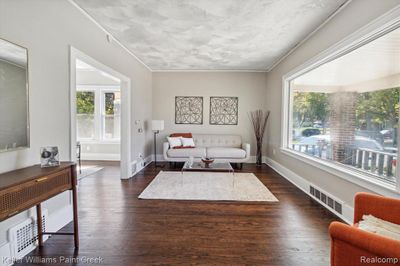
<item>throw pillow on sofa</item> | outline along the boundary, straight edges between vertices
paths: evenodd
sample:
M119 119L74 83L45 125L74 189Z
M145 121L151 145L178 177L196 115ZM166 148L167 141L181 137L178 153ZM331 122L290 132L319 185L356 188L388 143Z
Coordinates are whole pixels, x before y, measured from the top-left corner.
M181 137L167 137L168 142L171 148L179 147L183 146L182 145Z
M183 137L181 138L182 146L186 148L191 148L195 147L195 144L193 138L187 138Z
M194 137L192 135L192 133L174 133L170 134L170 137L179 137L190 138Z

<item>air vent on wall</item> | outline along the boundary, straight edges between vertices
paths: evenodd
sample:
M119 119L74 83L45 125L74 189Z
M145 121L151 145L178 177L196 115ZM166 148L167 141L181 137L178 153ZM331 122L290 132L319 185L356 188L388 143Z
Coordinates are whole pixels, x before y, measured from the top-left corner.
M315 199L321 203L322 204L326 206L332 211L340 215L342 215L342 203L335 199L331 196L325 192L320 189L315 187L316 186L310 186L310 188L309 192L313 197Z
M23 257L35 248L37 243L38 238L37 229L37 221L36 217L34 218L30 218L19 224L9 229L9 236L12 252L14 258L18 259ZM46 231L48 215L46 209L42 209L42 225L43 231ZM43 240L45 240L49 237L47 235L43 236Z

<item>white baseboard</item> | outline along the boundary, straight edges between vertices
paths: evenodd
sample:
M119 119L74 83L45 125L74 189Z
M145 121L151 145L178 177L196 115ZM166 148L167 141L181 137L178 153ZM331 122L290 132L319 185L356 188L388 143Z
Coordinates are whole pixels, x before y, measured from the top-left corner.
M84 160L94 160L111 161L120 161L120 154L104 153L82 153L81 155L81 159Z
M163 154L157 154L157 162L166 162L166 160L164 158ZM154 154L153 154L149 157L151 157L151 161L154 162Z
M133 177L138 173L145 168L153 161L153 157L155 156L151 155L149 156L148 156L142 160L138 161L136 161L136 171L132 174L132 178Z
M310 185L317 187L319 186L308 181L299 175L282 165L275 161L270 158L265 157L265 163L286 179L305 193L311 197L309 193L309 189ZM342 215L333 212L328 208L324 205L318 201L317 202L331 212L338 216L342 219L348 224L352 224L353 218L354 208L344 202L343 201L342 208ZM331 195L334 196L336 195Z
M153 161L153 157L154 156L150 155L146 157L144 161L145 161L145 166L146 166L152 162Z

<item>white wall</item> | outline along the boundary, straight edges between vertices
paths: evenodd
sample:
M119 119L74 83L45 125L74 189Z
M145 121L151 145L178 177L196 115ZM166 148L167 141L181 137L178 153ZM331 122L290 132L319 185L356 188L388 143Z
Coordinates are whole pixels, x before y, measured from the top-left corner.
M25 150L4 153L0 153L0 173L38 163L40 146L53 145L59 146L61 160L69 160L70 141L69 130L70 125L69 96L69 44L131 79L132 88L132 126L134 120L150 121L152 113L151 103L152 99L151 80L152 76L151 72L137 61L116 43L108 43L104 32L100 29L69 2L65 0L38 0L34 1L26 0L0 0L0 37L9 40L27 48L29 54L30 104L31 148ZM145 133L138 133L135 126L132 130L132 160L136 159L139 153L150 156L151 150L151 132L145 128ZM57 210L62 209L70 201L67 193L48 201L44 207L49 209L50 216ZM26 217L26 212L18 215L0 223L0 245L6 241L6 229Z
M356 192L368 190L366 189L333 175L288 156L280 152L281 134L281 123L282 119L281 115L282 91L282 76L311 58L344 38L355 31L399 4L399 0L387 0L383 1L369 0L353 0L347 7L338 14L313 36L303 44L271 71L267 75L267 108L271 110L271 119L268 128L268 157L301 176L309 182L316 184L321 188L345 201L345 203L353 207L353 199Z
M121 151L120 147L120 143L82 143L81 141L81 159L84 160L101 160L120 161L121 157L120 156L120 151Z
M176 132L208 133L225 134L237 134L242 136L243 142L251 143L252 147L252 154L255 155L255 140L250 121L248 117L248 112L257 109L264 109L265 105L265 99L267 96L265 86L266 86L265 73L249 72L161 72L157 73L153 73L153 119L165 120L165 130L161 132L159 137L157 153L162 155L162 142L166 141L165 137L171 133ZM239 98L239 110L238 125L209 125L209 118L210 96L234 96ZM175 124L175 96L203 96L203 125L183 125Z

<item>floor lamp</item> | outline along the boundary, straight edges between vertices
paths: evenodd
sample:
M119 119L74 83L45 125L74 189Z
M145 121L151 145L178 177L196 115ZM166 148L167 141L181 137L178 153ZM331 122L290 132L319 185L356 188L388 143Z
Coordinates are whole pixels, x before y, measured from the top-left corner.
M158 165L157 164L157 153L156 138L160 131L164 130L164 120L152 120L152 129L154 132L154 155L155 167L163 167Z

